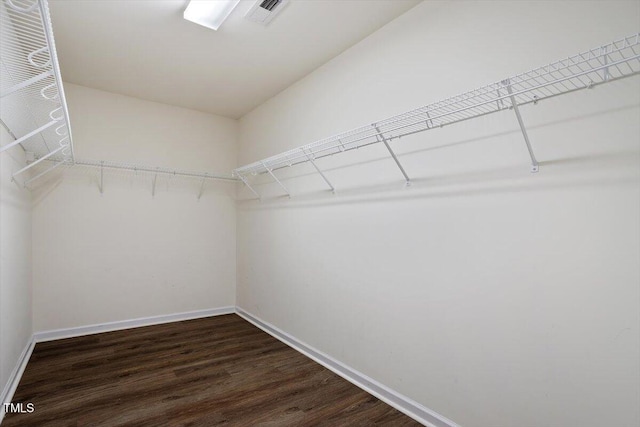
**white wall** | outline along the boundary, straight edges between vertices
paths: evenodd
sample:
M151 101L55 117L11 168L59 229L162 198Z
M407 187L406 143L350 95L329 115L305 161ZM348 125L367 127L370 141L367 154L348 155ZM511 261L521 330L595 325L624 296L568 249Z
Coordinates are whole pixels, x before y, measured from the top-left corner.
M149 174L105 171L103 195L99 191L99 169L76 167L45 180L34 191L33 226L33 288L34 330L39 331L235 305L235 220L234 184L208 181L201 199L197 199L201 181L158 176L155 198L151 194L153 176ZM136 99L65 83L65 89L69 106L77 159L118 161L205 172L229 172L236 163L237 121L185 109Z
M278 172L295 197L268 199L282 192L266 179L256 187L268 198L261 203L247 200L238 205L238 270L237 303L242 308L464 426L634 426L639 424L640 202L640 80L636 77L522 108L540 165L539 174L529 174L528 156L514 114L507 112L405 138L392 144L415 183L404 189L402 177L382 145L319 161L338 190L336 196L328 193L322 180L308 165ZM638 31L639 2L427 2L413 9L244 117L240 123L240 165L288 149L495 81ZM239 196L248 200L252 194L240 188Z
M10 180L11 174L25 166L24 153L20 147L5 151L0 157L0 391L5 388L12 372L16 366L18 359L31 337L32 330L31 249L31 193ZM14 140L0 124L0 144L4 145Z

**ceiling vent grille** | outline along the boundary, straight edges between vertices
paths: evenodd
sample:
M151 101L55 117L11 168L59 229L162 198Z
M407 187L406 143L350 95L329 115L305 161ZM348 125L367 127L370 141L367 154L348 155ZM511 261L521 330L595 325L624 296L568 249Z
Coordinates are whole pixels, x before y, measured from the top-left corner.
M279 3L281 3L281 0L265 0L261 2L260 7L269 11L269 12L273 11L274 8L278 6Z
M259 23L263 25L266 25L273 20L276 15L285 7L289 0L258 0L249 10L244 17L253 22Z

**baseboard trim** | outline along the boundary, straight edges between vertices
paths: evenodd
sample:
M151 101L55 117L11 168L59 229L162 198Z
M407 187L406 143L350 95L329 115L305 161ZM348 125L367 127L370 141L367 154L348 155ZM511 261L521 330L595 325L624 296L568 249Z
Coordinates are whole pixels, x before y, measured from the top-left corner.
M419 422L429 427L460 427L458 424L416 402L322 352L239 307L228 306L218 308L156 316L70 328L45 331L34 333L24 349L0 397L1 403L9 403L14 395L36 343L54 340L166 323L235 313L277 339L315 361L345 379ZM5 416L4 404L0 410L0 424Z
M441 415L406 397L360 372L308 345L289 334L249 313L240 307L236 307L236 313L243 318L274 337L332 371L338 375L421 423L429 427L460 427L459 425Z
M33 351L36 343L113 331L160 324L235 313L235 306L226 306L224 307L163 315L97 324L78 327L37 332L32 335L19 358L0 397L0 402L2 402L2 408L0 408L0 424L5 416L4 403L10 403L13 397Z
M226 306L224 307L170 314L119 321L69 328L37 332L33 334L35 343L74 337L134 328L194 319L228 314L232 314L236 311L234 306Z
M5 415L4 403L10 403L14 395L35 346L34 336L31 336L20 356L0 396L0 402L2 402L2 408L0 408L0 423L1 423Z

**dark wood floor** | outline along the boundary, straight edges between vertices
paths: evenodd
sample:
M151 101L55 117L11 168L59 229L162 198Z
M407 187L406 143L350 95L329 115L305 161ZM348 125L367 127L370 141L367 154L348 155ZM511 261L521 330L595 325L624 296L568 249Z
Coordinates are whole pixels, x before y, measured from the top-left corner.
M234 314L80 337L37 344L12 402L33 402L36 410L30 414L6 414L3 426L236 426L300 426L307 425L352 426L386 425L395 426L413 426L419 424L237 316Z

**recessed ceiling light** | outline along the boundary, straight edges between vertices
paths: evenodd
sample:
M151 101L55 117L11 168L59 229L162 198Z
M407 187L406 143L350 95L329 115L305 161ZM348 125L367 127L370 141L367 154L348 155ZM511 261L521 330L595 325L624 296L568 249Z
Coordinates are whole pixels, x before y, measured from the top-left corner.
M216 31L230 14L240 1L241 0L191 0L188 5L183 14L184 19L188 20L195 23L212 29Z

